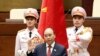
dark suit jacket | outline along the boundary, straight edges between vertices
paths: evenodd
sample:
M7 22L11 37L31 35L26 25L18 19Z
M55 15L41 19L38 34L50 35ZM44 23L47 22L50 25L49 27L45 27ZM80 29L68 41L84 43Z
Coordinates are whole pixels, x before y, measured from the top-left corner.
M34 53L30 52L32 53L27 54L27 56L46 56L46 43L44 43L39 45L35 48ZM55 45L53 49L52 54L51 56L67 56L67 54L66 50L62 45L55 43Z

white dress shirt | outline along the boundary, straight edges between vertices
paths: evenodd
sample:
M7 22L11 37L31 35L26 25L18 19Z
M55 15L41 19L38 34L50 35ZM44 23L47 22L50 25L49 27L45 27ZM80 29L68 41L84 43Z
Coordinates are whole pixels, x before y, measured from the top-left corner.
M51 49L50 47L51 50L51 54L52 53L55 43L54 41L51 45ZM48 53L48 48L49 50L48 46L49 46L46 42L46 53Z

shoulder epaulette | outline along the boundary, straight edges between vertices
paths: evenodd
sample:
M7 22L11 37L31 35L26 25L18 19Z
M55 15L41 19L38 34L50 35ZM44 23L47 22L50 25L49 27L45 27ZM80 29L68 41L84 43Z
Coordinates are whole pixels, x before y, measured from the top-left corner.
M87 33L87 31L91 31L92 30L91 27L84 27L84 29Z
M25 29L22 29L17 32L20 32L25 31Z

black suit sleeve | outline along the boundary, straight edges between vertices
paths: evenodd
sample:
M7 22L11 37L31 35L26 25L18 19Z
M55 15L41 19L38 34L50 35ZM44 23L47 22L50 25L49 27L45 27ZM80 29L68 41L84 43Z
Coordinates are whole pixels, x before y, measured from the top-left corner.
M67 52L65 48L64 49L62 53L62 56L67 56Z
M58 56L67 56L67 51L65 47L60 44L57 44L56 42L54 49L57 49L58 50L56 54L59 54L56 56L60 55Z
M32 52L28 53L27 51L27 56L33 56L33 53Z
M37 56L37 47L36 49L35 47L34 52L30 52L29 54L27 51L27 56Z

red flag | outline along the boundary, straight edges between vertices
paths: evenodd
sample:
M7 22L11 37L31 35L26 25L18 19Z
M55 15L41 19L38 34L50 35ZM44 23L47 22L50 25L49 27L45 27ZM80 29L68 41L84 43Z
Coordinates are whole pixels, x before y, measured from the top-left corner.
M42 0L42 5L41 9L40 18L38 26L38 30L41 35L43 36L44 29L48 27L52 27L55 31L56 37L55 41L56 39L56 43L57 42L65 46L66 48L67 46L67 39L66 35L67 37L66 32L66 25L65 21L66 23L65 18L63 4L63 0Z

